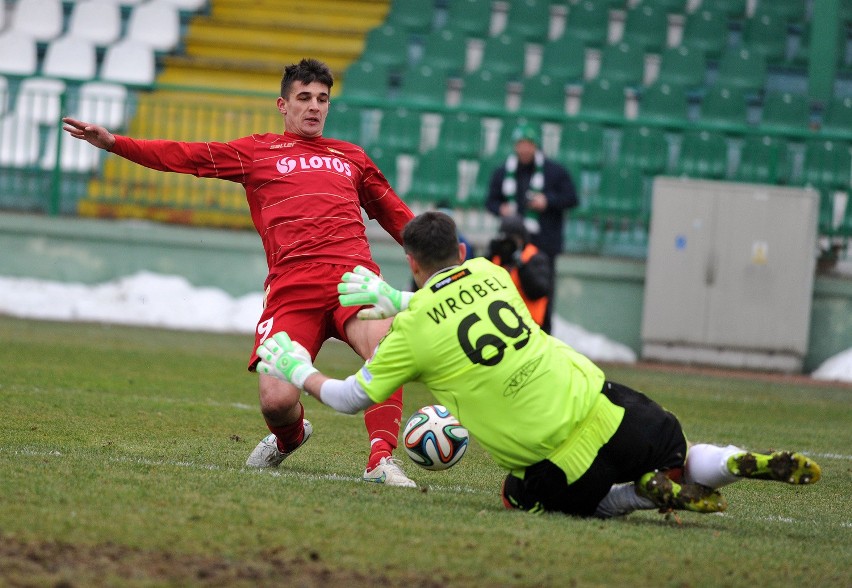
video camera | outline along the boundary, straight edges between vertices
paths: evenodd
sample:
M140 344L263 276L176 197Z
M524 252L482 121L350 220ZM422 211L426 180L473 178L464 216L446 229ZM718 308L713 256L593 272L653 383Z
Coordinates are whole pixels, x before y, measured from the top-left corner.
M502 265L506 265L515 262L516 255L519 251L518 243L512 236L500 236L496 237L490 241L488 258L492 259L499 256Z

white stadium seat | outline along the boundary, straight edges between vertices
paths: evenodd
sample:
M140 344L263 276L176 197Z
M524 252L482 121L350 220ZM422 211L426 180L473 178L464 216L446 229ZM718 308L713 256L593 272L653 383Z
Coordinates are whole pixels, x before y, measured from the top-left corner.
M33 165L37 162L39 154L39 127L36 122L18 117L13 112L0 119L0 166L27 167Z
M95 78L97 71L97 60L95 44L87 39L66 35L53 41L48 45L41 71L42 75L78 80L89 80Z
M154 51L149 45L140 41L125 38L107 48L101 68L100 76L102 80L134 85L149 85L153 83L156 71L155 67L156 63Z
M38 60L37 43L34 37L27 33L11 29L0 33L0 73L14 75L26 76L35 74L38 67Z
M116 129L122 127L125 123L126 104L128 93L126 86L121 84L97 81L83 83L78 89L79 111L79 119L85 121L94 123L110 129Z
M117 3L109 0L80 0L74 4L69 21L68 34L87 39L99 47L104 47L118 40L122 31L121 8Z
M19 86L14 111L19 118L30 120L38 124L49 125L59 124L61 115L61 103L62 95L66 89L66 84L62 80L50 78L34 77L22 80Z
M126 38L143 42L160 52L167 52L176 48L180 39L180 21L178 9L170 3L158 0L151 1L134 7L128 21Z
M62 33L64 22L63 4L61 0L18 0L15 4L11 19L11 29L28 33L38 41L44 42L49 41L57 37Z

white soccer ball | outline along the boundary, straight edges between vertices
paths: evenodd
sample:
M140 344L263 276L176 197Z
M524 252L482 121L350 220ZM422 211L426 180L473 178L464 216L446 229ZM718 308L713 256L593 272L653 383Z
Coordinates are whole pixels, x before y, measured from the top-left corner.
M428 470L444 470L456 464L463 456L468 446L469 436L467 429L460 425L459 421L442 405L429 405L418 410L409 418L404 429L403 440L406 453L418 466Z

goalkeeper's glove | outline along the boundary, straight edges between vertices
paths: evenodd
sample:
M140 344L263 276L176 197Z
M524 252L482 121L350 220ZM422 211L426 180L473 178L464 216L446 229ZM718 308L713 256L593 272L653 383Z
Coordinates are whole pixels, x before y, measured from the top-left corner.
M309 353L302 345L291 340L286 332L279 332L259 346L256 352L260 360L257 366L257 372L268 375L290 383L303 390L305 381L310 375L319 372L313 366Z
M394 316L407 308L413 293L394 289L373 272L362 266L358 266L351 272L346 272L342 277L342 282L338 284L339 300L342 306L350 306L373 305L372 307L361 309L358 313L358 318L363 320L374 319L382 319Z

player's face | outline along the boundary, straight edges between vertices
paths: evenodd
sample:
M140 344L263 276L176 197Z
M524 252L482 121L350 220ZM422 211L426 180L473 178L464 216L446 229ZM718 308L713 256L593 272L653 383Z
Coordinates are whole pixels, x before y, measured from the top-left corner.
M277 102L278 108L284 117L286 131L292 132L305 137L317 137L321 136L329 106L329 87L317 81L306 84L299 81L295 81L287 98L279 97Z

